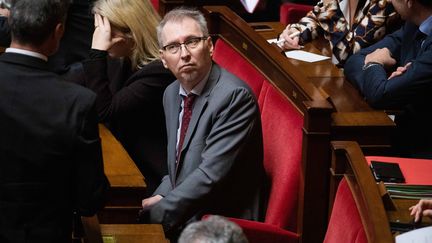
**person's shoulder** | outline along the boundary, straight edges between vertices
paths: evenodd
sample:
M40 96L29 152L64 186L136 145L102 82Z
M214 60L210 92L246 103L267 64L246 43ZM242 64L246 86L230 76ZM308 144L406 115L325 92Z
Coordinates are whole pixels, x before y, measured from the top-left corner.
M53 83L53 89L57 89L56 90L60 96L62 96L64 101L69 103L73 105L93 105L96 99L96 94L91 90L87 88L82 86L65 80L60 76L54 74L56 79L55 86Z
M232 73L225 69L219 66L217 66L220 70L220 76L219 81L218 83L223 86L232 90L244 90L248 93L252 93L252 92L248 84Z
M158 59L156 59L144 65L142 65L138 71L139 72L144 74L147 73L171 73L169 70L164 67L162 61Z
M176 79L174 75L173 75L171 71L164 67L161 60L158 59L151 62L140 67L140 68L136 73L131 76L132 80L128 83L134 82L134 80L136 80L140 79L151 83L154 82L166 86Z

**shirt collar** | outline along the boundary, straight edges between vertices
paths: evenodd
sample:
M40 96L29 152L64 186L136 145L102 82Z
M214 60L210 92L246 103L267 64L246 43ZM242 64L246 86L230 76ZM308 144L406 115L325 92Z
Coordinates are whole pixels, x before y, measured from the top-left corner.
M8 48L4 51L7 52L12 53L16 53L29 56L35 57L41 59L45 61L49 61L48 60L47 56L44 55L39 53L27 50L15 48Z
M210 74L211 70L211 67L209 71L210 72L208 72L204 78L204 79L194 86L190 93L192 93L198 96L200 96L206 84ZM183 88L181 84L180 83L179 94L182 96L187 96L188 94L184 88Z
M432 34L432 16L430 16L424 21L423 21L419 27L419 29L420 31L428 36L431 34Z

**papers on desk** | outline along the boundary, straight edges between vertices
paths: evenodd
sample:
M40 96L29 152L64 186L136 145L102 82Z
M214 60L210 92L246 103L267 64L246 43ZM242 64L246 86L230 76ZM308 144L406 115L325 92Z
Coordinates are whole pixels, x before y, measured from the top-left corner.
M259 0L240 0L240 1L243 5L247 12L252 13L253 13L253 12L258 4Z
M432 185L413 185L401 183L384 183L387 191L389 194L391 198L415 199L430 198L432 198Z
M397 238L395 239L396 243L431 243L432 241L432 226L428 227L426 227L418 229L413 230L406 233L401 234L395 237Z
M288 58L290 58L307 62L315 62L330 59L330 57L325 56L305 51L299 50L293 50L289 51L286 51L285 54ZM277 44L277 39L271 39L267 40L270 44L275 43Z
M288 58L292 58L294 59L303 61L308 62L315 62L330 59L329 57L308 52L300 50L291 50L293 51L289 51L285 52L285 54Z

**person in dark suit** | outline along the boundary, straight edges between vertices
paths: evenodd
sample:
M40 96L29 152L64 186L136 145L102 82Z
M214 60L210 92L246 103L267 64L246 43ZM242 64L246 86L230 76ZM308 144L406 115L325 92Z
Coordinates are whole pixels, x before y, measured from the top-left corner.
M69 80L74 80L82 78L82 67L76 63L88 58L89 50L90 50L93 31L93 24L94 20L91 12L91 8L94 0L70 0L70 4L65 25L65 33L60 42L59 50L54 55L50 56L48 61L50 70L64 76ZM10 34L10 28L7 20L8 10L5 8L0 10L0 46L4 47L8 47L11 41ZM11 0L2 0L6 2L11 2ZM16 2L20 0L13 0Z
M401 110L401 113L396 116L397 132L395 139L395 147L400 156L432 158L432 115L430 111L428 99L432 89L432 2L428 0L392 0L393 5L397 11L406 21L404 26L393 34L386 36L383 40L351 57L345 66L345 75L360 91L372 107L380 109L388 109Z
M175 238L175 232L187 223L197 220L204 214L216 214L253 220L261 220L264 212L262 201L265 197L262 189L264 176L262 138L260 116L256 100L252 92L244 82L216 64L212 62L213 45L202 13L196 10L180 8L167 13L158 27L158 36L161 58L164 66L173 72L178 79L167 88L164 94L164 108L167 125L168 143L168 173L152 197L142 200L143 210L149 210L150 222L162 224L167 234Z
M69 0L20 0L11 8L10 19L12 38L11 46L0 57L0 146L0 242L53 243L71 242L72 220L74 212L80 216L90 216L96 213L103 205L105 195L109 186L103 170L101 147L97 123L97 115L94 108L96 95L88 89L65 81L59 76L50 71L47 62L47 56L52 55L57 49L64 30L64 22Z
M162 100L163 93L166 87L175 80L174 75L163 67L159 55L156 28L160 18L149 1L102 0L96 1L94 6L95 18L95 29L93 37L90 59L83 61L85 77L84 85L97 93L96 107L101 121L107 123L109 128L129 153L144 176L147 184L147 193L151 195L167 172L166 157L166 134Z

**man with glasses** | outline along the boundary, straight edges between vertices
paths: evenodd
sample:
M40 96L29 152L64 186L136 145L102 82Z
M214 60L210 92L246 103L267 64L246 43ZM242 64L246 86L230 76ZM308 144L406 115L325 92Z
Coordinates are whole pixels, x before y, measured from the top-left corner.
M164 66L172 71L177 80L166 89L163 100L167 126L168 142L168 167L169 175L165 176L152 197L142 200L143 211L150 211L150 222L162 224L168 236L174 238L185 224L200 219L203 214L216 214L253 220L260 220L264 213L262 205L264 169L262 163L263 159L261 125L259 112L254 95L245 83L216 64L212 62L213 45L208 33L207 25L203 15L198 11L190 9L180 8L167 13L158 27L158 38L161 49L160 54Z

